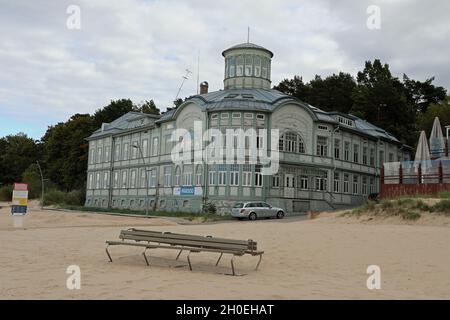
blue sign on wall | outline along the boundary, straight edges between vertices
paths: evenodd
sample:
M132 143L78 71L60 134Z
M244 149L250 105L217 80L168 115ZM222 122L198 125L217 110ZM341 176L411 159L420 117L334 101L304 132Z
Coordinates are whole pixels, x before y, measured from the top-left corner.
M180 190L180 195L194 195L195 193L195 187L191 186L182 186Z

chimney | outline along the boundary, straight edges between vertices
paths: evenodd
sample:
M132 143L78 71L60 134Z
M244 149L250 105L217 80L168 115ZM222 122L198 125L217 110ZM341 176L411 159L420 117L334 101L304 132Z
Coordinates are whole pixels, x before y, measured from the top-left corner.
M200 86L200 92L201 96L203 94L207 94L208 92L208 82L205 81L201 83Z

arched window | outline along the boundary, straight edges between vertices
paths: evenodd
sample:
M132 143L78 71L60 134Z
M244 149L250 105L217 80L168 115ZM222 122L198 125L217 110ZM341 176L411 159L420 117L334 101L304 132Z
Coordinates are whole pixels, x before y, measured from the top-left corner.
M195 185L199 186L202 185L203 170L202 165L197 165L196 168L196 172Z
M279 151L294 153L305 153L305 146L303 140L300 135L297 134L293 132L287 132L282 135L281 136L279 140Z

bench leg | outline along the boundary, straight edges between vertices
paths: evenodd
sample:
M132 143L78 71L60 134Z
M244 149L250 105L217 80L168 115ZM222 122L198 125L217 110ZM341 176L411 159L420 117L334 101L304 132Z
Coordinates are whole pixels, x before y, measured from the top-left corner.
M259 269L258 268L261 262L262 258L262 254L259 255L259 260L255 268L255 271Z
M189 267L189 268L192 272L192 267L191 263L190 258L191 251L190 250L188 256L187 254L187 259Z
M149 265L148 258L147 257L145 253L146 253L147 248L146 247L143 253L143 256L147 265L148 267Z
M223 253L221 253L216 263L216 265L217 267L223 255Z
M234 276L236 275L235 271L234 262L235 255L234 254L231 260L232 275Z
M114 262L113 261L110 254L108 250L109 245L107 245L105 249L110 262Z
M176 260L178 260L183 250L180 250L176 258Z

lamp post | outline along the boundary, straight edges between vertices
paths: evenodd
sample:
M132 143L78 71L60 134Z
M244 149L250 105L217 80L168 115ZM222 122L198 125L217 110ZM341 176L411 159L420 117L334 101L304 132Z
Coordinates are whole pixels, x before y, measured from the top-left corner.
M43 209L44 203L44 180L42 171L40 166L39 161L36 161L40 174L41 178L41 209Z
M141 147L139 143L137 143L132 145L133 148L137 148L139 150L144 166L145 173L146 191L146 216L148 216L149 206L148 196L149 190L148 171L146 166L145 165L145 161Z

